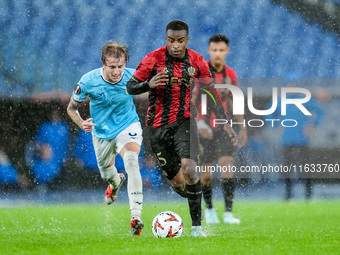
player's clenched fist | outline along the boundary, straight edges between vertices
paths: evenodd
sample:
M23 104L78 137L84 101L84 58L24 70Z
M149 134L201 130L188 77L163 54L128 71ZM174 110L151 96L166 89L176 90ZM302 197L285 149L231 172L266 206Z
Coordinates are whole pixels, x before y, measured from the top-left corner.
M82 123L82 128L84 131L90 133L88 132L92 132L93 128L93 126L97 126L96 125L95 123L91 123L91 122L93 119L94 118L90 118L86 120Z
M168 81L168 76L167 72L163 71L157 74L150 80L149 85L151 89L154 88L158 87L159 86L165 86L167 81Z

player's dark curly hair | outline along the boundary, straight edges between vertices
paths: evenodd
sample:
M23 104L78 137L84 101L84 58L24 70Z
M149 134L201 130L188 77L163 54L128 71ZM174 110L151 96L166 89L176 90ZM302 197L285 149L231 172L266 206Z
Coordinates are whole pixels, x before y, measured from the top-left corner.
M181 20L173 20L167 24L166 29L166 33L169 30L184 30L188 33L186 34L189 35L189 27L187 23Z
M101 60L105 65L106 60L108 57L112 57L120 59L120 58L124 57L125 61L125 63L127 63L129 59L129 53L127 49L127 46L115 41L111 40L110 39L107 44L102 47L102 53Z
M209 45L212 42L225 42L228 47L229 45L229 38L223 34L216 34L212 36L209 39Z

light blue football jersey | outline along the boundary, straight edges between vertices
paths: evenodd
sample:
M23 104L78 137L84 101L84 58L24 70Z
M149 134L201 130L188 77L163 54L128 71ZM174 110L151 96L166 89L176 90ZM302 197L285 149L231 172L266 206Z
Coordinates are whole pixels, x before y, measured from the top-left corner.
M83 75L73 93L73 99L77 102L83 102L87 96L89 96L90 102L90 113L93 120L92 122L96 124L93 128L93 134L99 138L104 139L110 139L115 137L122 131L135 122L139 121L139 120L133 100L133 96L127 93L126 84L132 76L135 70L136 69L125 68L121 79L117 84L112 84L105 81L102 76L102 68L98 68Z

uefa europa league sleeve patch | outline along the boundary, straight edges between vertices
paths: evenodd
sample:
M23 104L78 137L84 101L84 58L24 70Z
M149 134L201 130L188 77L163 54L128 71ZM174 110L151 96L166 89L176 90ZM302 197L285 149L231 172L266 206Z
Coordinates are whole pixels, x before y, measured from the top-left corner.
M74 89L74 93L78 95L81 93L81 89L79 85L77 84L75 88Z

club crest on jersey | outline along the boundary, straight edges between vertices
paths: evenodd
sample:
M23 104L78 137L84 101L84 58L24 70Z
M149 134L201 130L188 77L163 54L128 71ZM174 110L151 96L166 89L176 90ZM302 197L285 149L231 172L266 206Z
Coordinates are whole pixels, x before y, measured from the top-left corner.
M192 66L190 66L187 71L188 71L189 76L194 76L195 75L195 71L196 69Z
M75 94L79 95L81 93L81 89L79 85L76 85L75 89L74 90Z
M166 66L163 70L163 72L168 72L168 70Z

